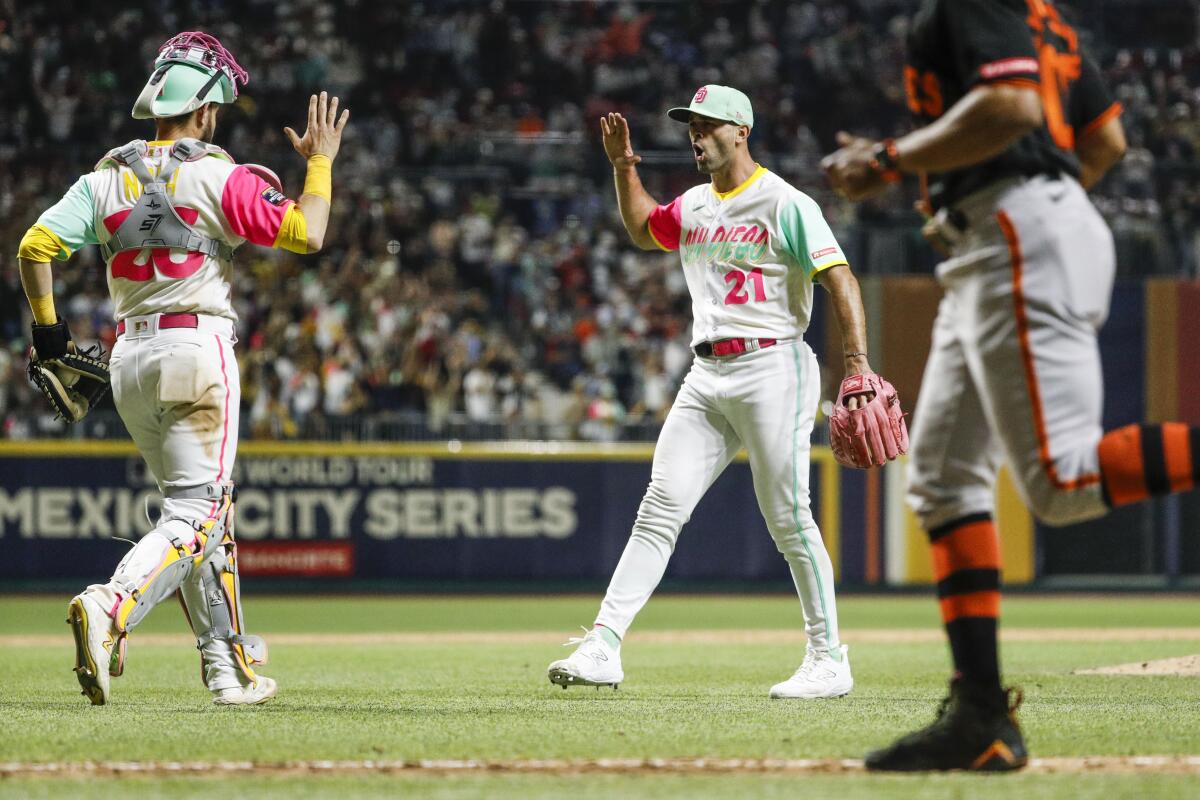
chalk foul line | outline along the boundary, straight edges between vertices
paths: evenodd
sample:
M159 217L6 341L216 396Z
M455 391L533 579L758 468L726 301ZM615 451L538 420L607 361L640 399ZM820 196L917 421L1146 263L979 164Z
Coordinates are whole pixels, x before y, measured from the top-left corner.
M866 772L860 759L623 758L604 759L446 760L302 760L279 762L232 761L200 762L157 761L55 762L0 762L0 778L63 778L145 776L149 777L204 776L223 774L298 775L425 774L480 773L496 774L651 773L722 773L853 774ZM1046 774L1110 774L1155 773L1200 775L1200 756L1145 755L1141 756L1093 756L1033 758L1025 771Z

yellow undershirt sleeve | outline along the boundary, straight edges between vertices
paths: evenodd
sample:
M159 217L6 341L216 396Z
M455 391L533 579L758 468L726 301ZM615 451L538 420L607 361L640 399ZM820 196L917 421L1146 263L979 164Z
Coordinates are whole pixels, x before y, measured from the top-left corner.
M331 161L328 156L318 154L310 157L307 162L307 171L302 194L311 194L330 202L332 194L331 173Z
M288 208L282 221L275 241L272 246L300 254L307 254L307 224L304 216L298 205L292 204Z
M40 325L52 325L57 323L58 319L55 307L53 293L38 297L28 297L31 308L33 317L35 322Z
M48 262L63 252L69 255L71 251L54 232L43 226L35 224L26 232L19 245L18 256L23 259L38 262Z
M61 239L46 227L34 224L26 233L19 244L18 255L20 259L40 263L47 263L64 251L69 254L70 250L62 243ZM38 325L51 325L58 322L53 293L35 297L28 297L34 320Z

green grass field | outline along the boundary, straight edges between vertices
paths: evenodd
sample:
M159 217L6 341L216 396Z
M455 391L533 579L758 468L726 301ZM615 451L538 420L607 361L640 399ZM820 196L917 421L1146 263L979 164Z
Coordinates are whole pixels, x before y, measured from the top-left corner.
M63 618L67 597L0 600L0 797L42 797L117 792L181 797L235 790L257 797L361 796L575 798L644 797L1099 798L1200 796L1200 770L1080 769L1001 776L872 776L854 770L835 775L801 771L608 769L600 772L579 763L599 759L851 759L930 718L945 688L948 660L932 599L900 596L843 597L842 624L858 685L849 698L813 703L768 701L768 686L790 674L804 654L798 609L792 597L662 596L652 600L622 649L627 681L619 691L553 687L545 678L545 664L568 651L559 644L593 618L597 597L391 597L298 599L250 596L246 611L250 628L272 642L269 673L282 687L275 703L251 709L215 709L198 679L198 660L176 606L159 608L132 638L126 675L114 681L112 705L94 709L81 697L71 672L73 645ZM1200 653L1200 601L1175 597L1029 597L1006 599L1003 650L1008 680L1025 688L1022 722L1034 757L1200 755L1200 678L1078 676L1075 669ZM245 774L92 776L78 772L30 777L29 764L96 762L253 762L264 770ZM422 759L503 762L509 769L363 770L361 761L414 762ZM325 774L279 769L281 763L330 759L358 765ZM570 762L530 773L530 760Z

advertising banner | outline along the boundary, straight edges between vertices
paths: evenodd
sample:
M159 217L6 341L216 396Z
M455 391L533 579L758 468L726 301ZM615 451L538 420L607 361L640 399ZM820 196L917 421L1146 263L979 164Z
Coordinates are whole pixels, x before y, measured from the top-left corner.
M234 476L238 489L235 526L243 575L257 577L437 581L579 581L591 584L607 580L624 547L649 478L651 448L644 446L541 453L462 445L458 454L441 446L247 445L240 452ZM78 579L89 583L107 578L130 543L148 531L159 510L160 496L137 453L124 443L101 443L73 452L63 443L42 443L46 452L0 453L0 579ZM748 464L737 460L710 489L684 531L667 577L682 580L787 582L790 576L759 515ZM813 473L814 509L821 521L822 469Z

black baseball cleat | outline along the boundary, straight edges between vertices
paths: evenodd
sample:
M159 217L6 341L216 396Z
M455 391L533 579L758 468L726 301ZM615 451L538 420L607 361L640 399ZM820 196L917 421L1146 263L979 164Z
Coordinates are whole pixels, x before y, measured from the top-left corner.
M874 771L935 771L958 770L999 772L1017 770L1026 765L1028 757L1016 713L1023 699L1020 690L970 687L958 678L951 681L949 696L942 701L937 718L931 725L904 736L886 748L869 753L865 760L866 769Z

